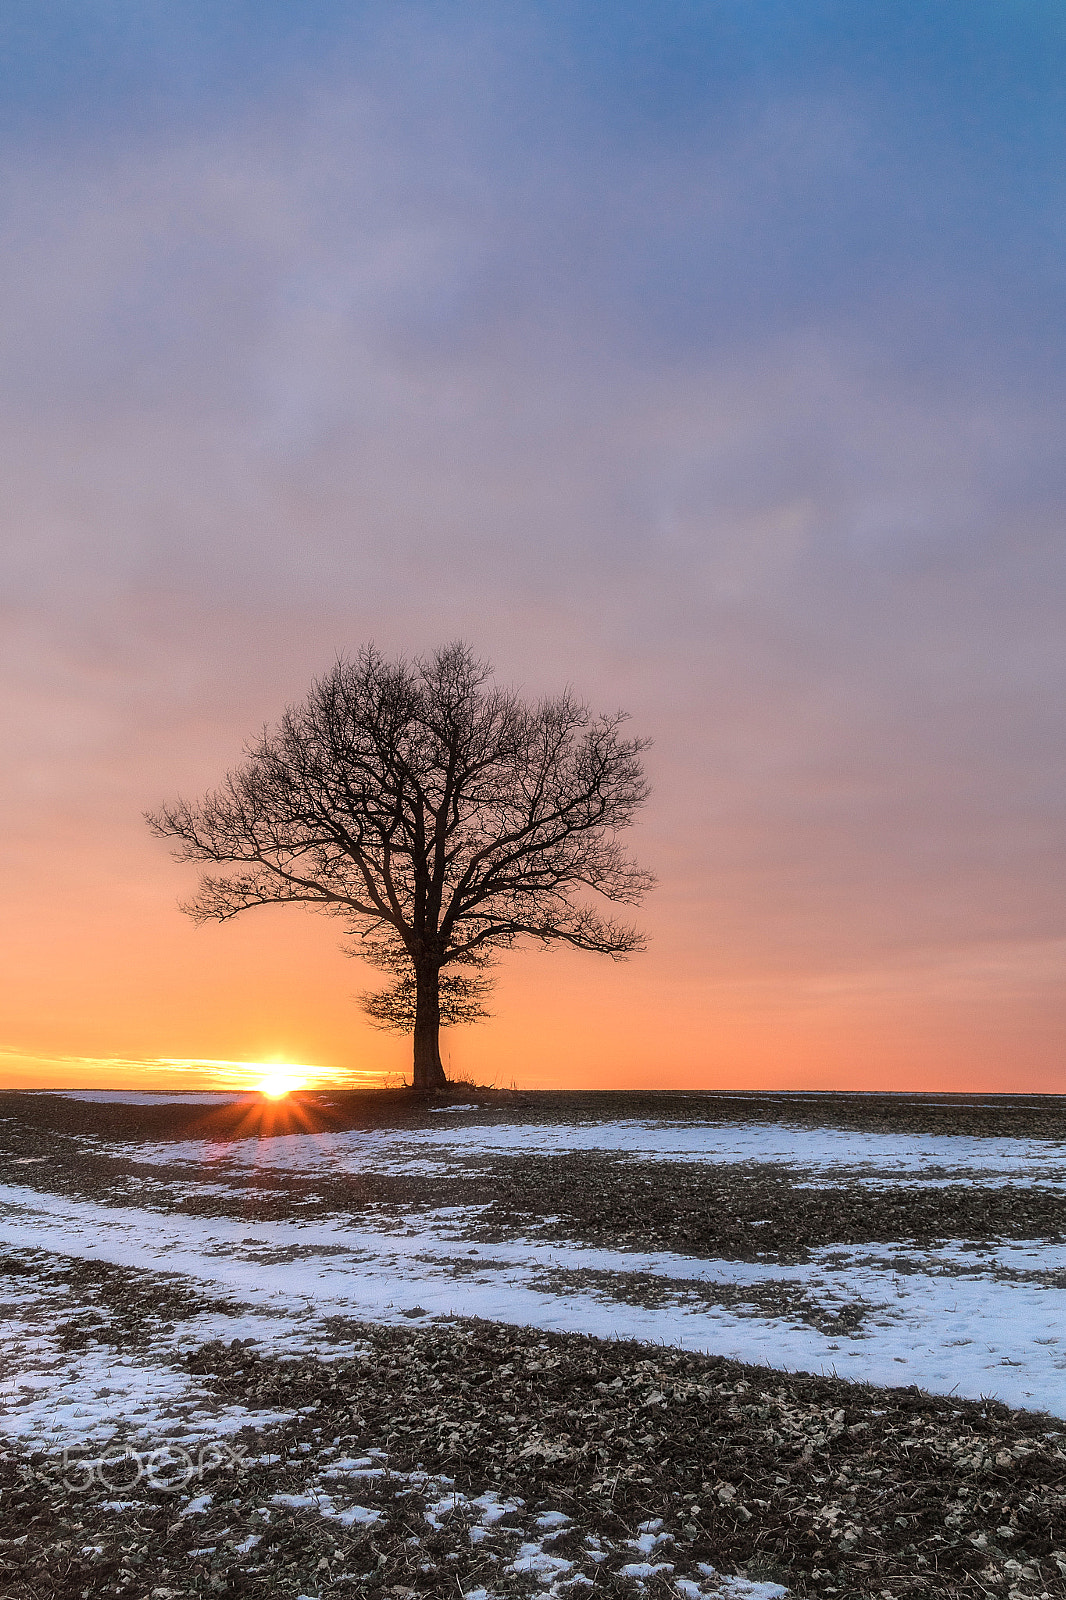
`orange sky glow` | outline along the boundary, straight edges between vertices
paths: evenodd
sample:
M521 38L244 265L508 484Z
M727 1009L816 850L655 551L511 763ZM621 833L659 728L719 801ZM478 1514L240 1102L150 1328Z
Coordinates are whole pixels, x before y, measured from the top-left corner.
M618 964L568 952L513 953L501 969L490 1022L442 1032L442 1054L449 1074L510 1088L743 1088L1057 1092L1061 1086L1059 1017L1054 1009L1055 973L1038 966L1005 972L994 951L973 954L971 965L945 972L940 964L796 979L785 970L684 970L664 928L645 954ZM352 997L377 976L341 954L330 921L284 907L220 927L195 928L178 913L172 892L178 875L163 853L151 876L156 902L138 887L118 893L108 915L26 913L8 951L0 1084L20 1088L257 1089L265 1077L286 1067L312 1087L366 1087L399 1082L409 1071L410 1040L371 1028Z
M0 1085L230 1089L287 1066L321 1085L395 1083L409 1071L410 1041L374 1031L354 997L380 980L338 949L339 924L289 907L197 930L176 908L196 882L145 829L143 812L209 790L316 676L372 640L390 658L464 640L530 701L570 687L598 713L625 707L648 750L651 797L627 843L660 882L639 913L650 947L625 964L564 952L514 951L500 965L490 1022L444 1033L445 1066L498 1086L1066 1092L1066 325L1059 218L1066 213L1066 34L1055 6L876 8L716 6L318 6L140 6L44 7L40 27L0 17L5 207L0 352Z

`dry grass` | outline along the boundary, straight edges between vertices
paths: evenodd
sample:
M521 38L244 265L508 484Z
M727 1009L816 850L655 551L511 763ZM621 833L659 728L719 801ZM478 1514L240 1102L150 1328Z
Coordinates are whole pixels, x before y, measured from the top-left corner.
M80 1600L87 1595L296 1595L458 1594L483 1585L502 1595L538 1587L510 1566L540 1511L557 1510L570 1519L553 1550L594 1580L598 1595L634 1595L635 1580L622 1574L641 1524L662 1519L659 1554L674 1570L647 1581L647 1594L677 1594L676 1579L709 1566L786 1583L795 1595L1033 1597L1066 1593L1066 1435L1046 1418L980 1405L774 1372L672 1351L469 1322L408 1330L349 1325L337 1331L362 1342L357 1359L279 1361L243 1345L206 1345L186 1362L225 1402L292 1411L291 1422L255 1437L256 1450L271 1458L226 1481L210 1509L195 1518L176 1518L174 1496L137 1487L132 1510L107 1510L105 1493L70 1495L49 1460L7 1461L0 1505L4 1596L18 1600ZM263 1519L275 1495L318 1489L332 1457L360 1456L376 1446L390 1472L358 1486L358 1503L381 1514L371 1526L349 1528L310 1507ZM443 1530L426 1526L425 1499L439 1493L441 1473L470 1498L491 1490L524 1504L474 1545L461 1503ZM405 1474L420 1466L432 1476L425 1493L414 1492ZM261 1537L252 1556L234 1548L251 1534Z
M1037 1599L1066 1596L1066 1435L1058 1422L1004 1408L754 1368L678 1351L466 1322L388 1328L339 1322L329 1331L357 1357L279 1359L263 1347L214 1343L179 1356L221 1404L287 1412L289 1421L247 1435L251 1465L205 1484L214 1498L198 1515L179 1516L180 1497L139 1483L126 1491L71 1492L54 1458L7 1453L0 1461L0 1592L5 1600L96 1600L97 1596L149 1597L456 1596L483 1588L500 1597L544 1590L535 1573L519 1571L523 1546L555 1555L560 1594L620 1596L677 1596L679 1580L710 1584L701 1566L784 1583L795 1596ZM252 1219L341 1212L359 1219L440 1204L484 1206L470 1236L529 1234L752 1260L800 1261L814 1245L1064 1236L1066 1197L1041 1185L809 1185L809 1174L753 1165L724 1169L587 1154L485 1158L446 1177L211 1176L214 1192L190 1195L188 1170L137 1169L122 1141L160 1133L159 1118L101 1110L96 1145L38 1101L29 1124L0 1123L0 1147L50 1159L17 1169L18 1181L110 1203L188 1210ZM151 1352L165 1347L167 1329L200 1309L233 1314L238 1306L190 1294L186 1280L35 1252L8 1255L0 1272L34 1275L56 1288L61 1348ZM741 1289L632 1272L555 1283L638 1303L703 1294L823 1326L829 1312L784 1278ZM1053 1103L953 1112L989 1133L1063 1133L1062 1107ZM895 1122L895 1131L946 1131L947 1106L869 1104L868 1123ZM367 1122L416 1126L425 1109L377 1100ZM512 1102L508 1117L573 1114L577 1097L539 1097L532 1107ZM332 1462L375 1452L374 1478L331 1478ZM857 1302L833 1307L831 1332L848 1337L870 1309ZM474 1499L489 1492L513 1509L491 1526L479 1525ZM628 1576L642 1537L659 1574ZM348 1525L338 1513L354 1497L376 1520ZM856 1126L863 1107L839 1102L835 1125ZM706 1115L736 1121L743 1108L724 1100ZM549 1534L535 1520L550 1509L569 1519ZM757 1119L781 1114L768 1096L753 1103ZM625 1114L650 1114L644 1097L628 1097ZM819 1110L800 1104L788 1120L812 1120ZM449 1509L427 1521L427 1507L450 1496ZM310 1496L312 1504L288 1507L275 1496Z

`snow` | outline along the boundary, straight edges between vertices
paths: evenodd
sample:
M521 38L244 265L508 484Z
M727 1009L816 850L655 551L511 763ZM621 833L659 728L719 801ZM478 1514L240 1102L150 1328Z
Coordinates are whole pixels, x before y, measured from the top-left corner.
M277 1493L270 1498L272 1504L289 1508L312 1508L321 1515L338 1521L347 1526L371 1524L381 1520L382 1512L357 1505L339 1509L330 1497L324 1494L305 1494Z
M138 1106L189 1105L221 1106L237 1103L254 1097L248 1093L198 1092L144 1091L83 1091L64 1090L60 1091L30 1091L26 1092L86 1103L93 1103Z
M542 1124L482 1123L397 1131L379 1129L242 1139L224 1144L201 1139L140 1144L135 1155L139 1162L170 1165L181 1162L292 1171L415 1173L432 1174L482 1158L520 1154L559 1155L579 1151L634 1157L644 1161L678 1161L732 1165L753 1162L807 1169L822 1176L858 1178L863 1181L962 1181L973 1172L1015 1180L1032 1174L1044 1180L1066 1182L1066 1141L872 1133L779 1124L725 1124L631 1119L587 1124Z
M521 1574L534 1574L543 1581L550 1582L573 1570L574 1563L564 1558L554 1556L544 1550L540 1543L523 1543L512 1565L512 1571Z
M120 1358L102 1348L64 1357L46 1340L22 1340L17 1325L6 1330L6 1372L0 1387L0 1433L33 1442L38 1449L78 1446L85 1449L111 1439L120 1423L132 1438L151 1442L180 1435L190 1449L207 1438L214 1442L249 1425L260 1427L283 1419L284 1414L269 1410L251 1411L239 1406L217 1407L195 1380L153 1359ZM35 1357L49 1363L42 1371ZM162 1431L160 1418L169 1418Z
M662 1527L661 1518L654 1521L641 1524L638 1530L638 1538L627 1541L631 1548L645 1555L650 1555L659 1545L672 1542L672 1538L670 1534L659 1531Z
M5 1281L5 1368L0 1390L0 1434L45 1449L74 1448L85 1471L119 1430L132 1445L172 1443L201 1478L209 1463L198 1455L209 1439L220 1447L244 1426L268 1426L283 1414L223 1405L195 1377L171 1364L173 1352L216 1339L254 1339L277 1355L350 1354L325 1324L334 1316L398 1323L416 1309L428 1319L460 1313L520 1325L661 1343L755 1363L1005 1402L1066 1415L1066 1245L1026 1239L973 1249L956 1240L931 1250L885 1243L817 1250L801 1265L690 1258L665 1251L625 1251L519 1238L473 1244L462 1233L479 1219L478 1207L437 1207L377 1225L338 1214L269 1222L168 1213L125 1202L132 1190L116 1185L106 1206L13 1181L0 1186L0 1245L184 1275L191 1289L237 1303L238 1310L198 1312L180 1321L154 1346L120 1355L101 1345L65 1351L53 1329L63 1318L64 1287L28 1276ZM1064 1182L1066 1146L1051 1141L855 1133L775 1125L626 1122L582 1126L434 1125L431 1129L276 1138L217 1147L202 1141L122 1143L121 1154L144 1170L188 1162L189 1193L220 1192L201 1175L245 1174L251 1165L329 1175L341 1170L425 1171L510 1151L596 1149L637 1160L777 1163L825 1180L960 1182ZM758 1288L771 1282L831 1312L846 1303L865 1302L865 1319L853 1335L826 1333L800 1319L795 1298L776 1307L708 1302L704 1290ZM380 1476L384 1463L373 1455L328 1463L317 1505L357 1522L360 1509L332 1500L344 1485ZM518 1560L544 1581L562 1583L560 1559L544 1548L565 1524L555 1512L542 1515ZM558 1274L648 1274L663 1281L664 1304L647 1307L614 1299L605 1283ZM489 1497L463 1504L473 1542L516 1507ZM641 1527L632 1554L655 1567L659 1530ZM780 1594L776 1585L731 1590L747 1596Z
M643 1339L774 1366L1001 1400L1066 1416L1066 1245L1018 1240L973 1251L958 1241L933 1249L881 1244L813 1251L804 1265L762 1264L514 1239L471 1247L461 1234L479 1219L476 1207L440 1207L377 1226L338 1215L271 1223L168 1214L128 1204L98 1205L12 1183L0 1187L0 1242L187 1275L191 1283L244 1302L242 1315L193 1319L186 1338L252 1337L291 1353L328 1346L319 1324L333 1314L382 1321L461 1314L564 1331ZM251 1166L334 1175L339 1171L419 1172L507 1151L597 1149L633 1159L779 1163L815 1180L897 1182L1066 1182L1066 1146L1052 1141L858 1133L776 1125L628 1121L593 1125L475 1126L279 1137L217 1146L204 1141L123 1143L122 1154L149 1173L165 1161L171 1185L187 1172L189 1193L222 1192L202 1175L239 1178ZM708 1305L703 1287L757 1288L770 1281L805 1295L829 1312L861 1298L866 1318L854 1337L818 1331L784 1305L779 1316L746 1304ZM94 1402L91 1373L65 1382L28 1371L24 1419L31 1432L46 1425L41 1406L51 1405L47 1426L53 1436L67 1424L101 1426L108 1407ZM666 1280L671 1302L653 1308L621 1303L599 1284L550 1289L545 1273L647 1273ZM108 1383L131 1397L176 1379L112 1361ZM15 1427L10 1410L0 1429Z
M0 1239L6 1247L36 1247L154 1270L183 1273L208 1292L223 1293L248 1307L237 1318L218 1313L191 1319L184 1333L190 1344L215 1337L264 1339L279 1353L323 1348L332 1342L315 1330L332 1315L398 1322L415 1305L428 1315L472 1315L523 1325L667 1343L793 1370L832 1371L849 1378L891 1385L903 1383L1066 1414L1066 1294L1046 1276L1066 1273L1066 1247L1039 1242L994 1246L976 1257L959 1243L923 1252L880 1245L818 1251L802 1266L691 1259L666 1252L628 1252L516 1240L478 1246L476 1271L453 1275L455 1261L472 1259L455 1238L456 1215L411 1217L403 1234L335 1221L257 1223L253 1235L244 1221L172 1215L162 1231L158 1214L131 1206L106 1207L8 1185L0 1187ZM709 1305L693 1297L653 1308L620 1303L593 1291L553 1292L535 1283L547 1271L645 1272L692 1286L788 1284L830 1309L860 1297L871 1305L859 1338L833 1336L787 1316L764 1316L753 1307ZM69 1358L65 1377L25 1373L27 1396L19 1411L30 1432L97 1429L114 1407L99 1390L126 1393L131 1414L164 1399L176 1404L193 1392L177 1374L111 1358L105 1374L85 1370L90 1354ZM1035 1281L996 1278L996 1272L1036 1272ZM0 1418L0 1431L15 1425L11 1414ZM0 1391L0 1401L12 1394L10 1376ZM893 1269L896 1257L905 1259L906 1273ZM9 1345L19 1331L10 1323Z
M667 1343L790 1369L838 1372L841 1376L887 1384L909 1383L979 1399L984 1394L1062 1415L1066 1412L1066 1294L1045 1281L998 1281L996 1269L1066 1272L1066 1247L1040 1244L993 1247L976 1259L958 1244L919 1253L879 1245L815 1251L803 1266L696 1260L663 1252L629 1252L518 1241L478 1245L477 1272L455 1277L454 1213L441 1227L430 1213L411 1220L403 1235L335 1221L258 1223L252 1236L243 1221L173 1215L161 1232L158 1214L133 1207L107 1207L0 1185L0 1239L7 1247L38 1246L130 1266L187 1274L199 1287L240 1300L249 1308L238 1318L213 1313L190 1322L188 1337L264 1337L278 1352L321 1348L317 1325L333 1314L397 1322L415 1304L431 1315L473 1315L518 1324ZM768 1281L793 1284L830 1308L859 1297L873 1304L860 1338L833 1336L790 1318L754 1314L754 1308L715 1306L692 1300L652 1308L618 1303L591 1292L554 1293L529 1281L554 1269L646 1273L691 1283L757 1286ZM89 1378L72 1379L71 1400L49 1398L55 1417L95 1416ZM136 1395L143 1384L139 1367L111 1362L107 1383ZM177 1375L161 1372L145 1381L157 1385L175 1382ZM893 1254L906 1258L906 1274L893 1270Z

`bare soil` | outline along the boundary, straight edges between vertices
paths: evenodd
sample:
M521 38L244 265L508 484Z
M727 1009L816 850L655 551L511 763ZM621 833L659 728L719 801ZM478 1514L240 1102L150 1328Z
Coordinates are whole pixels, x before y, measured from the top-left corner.
M16 1452L0 1454L0 1592L6 1600L95 1600L95 1596L155 1597L458 1596L483 1587L500 1596L537 1593L538 1579L511 1566L541 1511L561 1511L569 1520L550 1546L605 1596L678 1595L674 1577L708 1567L785 1584L794 1596L1038 1599L1066 1596L1066 1430L1053 1419L1004 1407L798 1375L668 1349L456 1320L401 1328L337 1322L337 1342L359 1348L341 1359L279 1359L263 1346L212 1343L176 1356L223 1401L290 1412L289 1421L249 1434L250 1465L213 1486L213 1503L195 1518L176 1516L174 1495L136 1483L124 1491L71 1493L55 1459ZM210 1175L215 1193L191 1194L188 1167L139 1167L127 1141L189 1137L204 1127L202 1108L103 1107L42 1097L0 1096L0 1153L10 1180L103 1201L253 1218L335 1213L401 1220L413 1207L482 1205L469 1236L536 1234L737 1259L795 1261L827 1243L1063 1238L1066 1196L1042 1185L810 1185L809 1175L751 1164L717 1169L589 1154L484 1159L442 1179ZM536 1096L484 1104L478 1118L541 1121L701 1114L708 1121L800 1121L803 1125L1066 1140L1066 1102L1049 1098L683 1096ZM197 1306L226 1310L227 1302L195 1296L184 1279L25 1250L0 1258L0 1282L28 1275L63 1286L65 1349L145 1350ZM374 1523L348 1526L308 1505L264 1520L259 1509L280 1492L299 1496L333 1458L380 1450L385 1470L359 1490ZM473 1543L462 1506L431 1529L405 1475L420 1467L473 1497L491 1490L522 1505ZM432 1108L409 1099L328 1095L304 1103L307 1126L427 1126ZM626 1576L639 1527L658 1523L673 1573ZM612 1276L614 1298L693 1293L693 1284L634 1273ZM792 1296L791 1316L826 1316L793 1284L770 1282L757 1293ZM841 1305L833 1331L845 1337L861 1325L865 1307Z

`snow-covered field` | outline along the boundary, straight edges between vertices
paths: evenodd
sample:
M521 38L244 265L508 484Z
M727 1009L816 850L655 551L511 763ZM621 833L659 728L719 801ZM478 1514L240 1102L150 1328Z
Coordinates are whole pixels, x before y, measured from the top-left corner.
M828 1372L881 1385L905 1383L977 1399L985 1396L1066 1417L1066 1242L947 1240L932 1250L895 1239L844 1248L830 1242L800 1265L700 1258L663 1251L600 1249L565 1239L477 1240L478 1208L446 1206L355 1222L345 1212L247 1224L238 1217L161 1216L132 1202L99 1204L14 1183L0 1185L0 1242L185 1274L197 1284L225 1290L270 1317L279 1338L317 1349L321 1323L338 1315L387 1320L419 1314L474 1316L543 1328L647 1340L792 1370ZM128 1145L122 1154L147 1171L166 1165L172 1197L195 1194L207 1175L232 1185L294 1171L332 1186L349 1173L451 1175L489 1155L595 1150L650 1162L782 1164L812 1187L829 1177L866 1184L1066 1186L1066 1146L1037 1141L872 1134L771 1126L630 1122L583 1126L457 1126L462 1114L430 1128L245 1139L224 1145L192 1140ZM611 1279L630 1282L634 1273L662 1279L662 1304L640 1306L612 1296ZM732 1291L764 1283L779 1288L780 1312L769 1313ZM842 1304L863 1308L861 1322L846 1334L832 1325ZM825 1307L823 1327L795 1316L796 1303ZM31 1420L8 1416L0 1426L36 1428L36 1412ZM706 1291L725 1285L728 1304L714 1304Z
M678 1182L679 1173L722 1169L739 1185L756 1173L789 1183L797 1200L828 1185L849 1196L928 1193L1062 1191L1066 1184L1066 1143L1049 1138L986 1138L702 1120L516 1121L458 1105L403 1127L261 1138L124 1140L72 1133L55 1153L16 1154L18 1129L4 1124L10 1147L0 1197L0 1252L27 1265L6 1280L0 1430L10 1449L93 1463L110 1444L167 1461L208 1449L216 1469L230 1440L266 1437L291 1411L225 1398L182 1363L185 1352L238 1339L283 1360L351 1361L362 1347L354 1322L425 1328L438 1319L477 1318L518 1327L630 1340L777 1369L1007 1404L1066 1418L1066 1240L1046 1237L996 1237L975 1227L960 1237L910 1239L904 1223L888 1237L845 1243L835 1238L785 1257L773 1249L772 1221L751 1220L746 1238L764 1224L768 1249L716 1254L594 1242L549 1212L504 1226L484 1194L485 1178L533 1155L558 1163L589 1156L649 1181ZM171 1284L169 1310L128 1346L95 1336L69 1262ZM615 1541L612 1572L634 1588L669 1577L676 1594L782 1595L782 1587L669 1561L669 1537L653 1519L633 1533L629 1555ZM375 1524L383 1513L352 1500L358 1483L386 1472L385 1440L370 1439L357 1466L324 1455L297 1496L275 1493L264 1515L303 1505L348 1527ZM530 1510L505 1570L558 1594L571 1592L588 1566L552 1551L570 1515L551 1505ZM463 1488L419 1467L391 1473L392 1491L418 1499L431 1526L434 1505L463 1503L466 1535L476 1545L505 1517L522 1521L521 1501L501 1512L491 1484ZM422 1184L398 1200L366 1184ZM185 1494L185 1515L193 1515L203 1471Z
M267 1144L251 1138L224 1145L201 1140L146 1143L137 1147L137 1161L160 1164L188 1161L200 1166L224 1161L228 1166L336 1174L372 1170L436 1173L477 1157L535 1151L542 1156L590 1150L632 1156L644 1161L683 1161L704 1164L774 1163L809 1169L812 1175L845 1174L876 1182L905 1176L912 1181L961 1181L978 1172L985 1179L1066 1183L1066 1141L872 1133L828 1128L629 1119L597 1123L484 1124L471 1106L458 1105L431 1114L448 1120L424 1129L351 1131L274 1137Z

